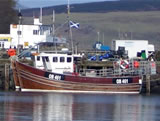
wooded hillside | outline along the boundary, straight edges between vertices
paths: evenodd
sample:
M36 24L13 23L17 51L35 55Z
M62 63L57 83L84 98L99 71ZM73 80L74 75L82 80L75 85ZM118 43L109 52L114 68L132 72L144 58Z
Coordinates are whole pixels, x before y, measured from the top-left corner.
M7 34L5 33L9 33L10 29L10 27L9 29L11 23L15 23L17 18L15 7L16 3L14 0L0 0L0 31L1 35L3 33Z
M86 13L90 12L91 13L102 13L120 11L155 11L160 10L160 1L158 0L123 0L119 1L115 1L97 2L81 4L72 4L71 7L71 12ZM58 13L65 13L67 12L66 5L61 5L57 6L52 6L43 8L43 15L51 15L53 10L55 10L57 14ZM32 15L38 16L39 14L39 8L34 8L32 9L24 9L22 12L24 16L34 16Z

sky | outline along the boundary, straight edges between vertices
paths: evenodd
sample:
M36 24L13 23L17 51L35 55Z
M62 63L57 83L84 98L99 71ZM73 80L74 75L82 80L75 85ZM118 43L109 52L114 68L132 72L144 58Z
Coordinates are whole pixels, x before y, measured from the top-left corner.
M67 4L68 2L68 0L17 0L19 4L28 8L31 8L44 7L50 6L59 5ZM108 1L116 1L114 0L69 0L70 2L70 4L75 3L82 3L93 2Z

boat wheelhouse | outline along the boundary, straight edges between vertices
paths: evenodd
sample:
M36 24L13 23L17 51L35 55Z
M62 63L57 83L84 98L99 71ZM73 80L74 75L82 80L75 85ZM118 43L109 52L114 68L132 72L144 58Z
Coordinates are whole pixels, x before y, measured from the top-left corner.
M75 65L82 57L83 56L79 54L75 54L61 53L51 53L53 54L47 53L41 53L34 56L34 66L37 68L56 73L64 74L65 73L73 73L77 70L75 70Z

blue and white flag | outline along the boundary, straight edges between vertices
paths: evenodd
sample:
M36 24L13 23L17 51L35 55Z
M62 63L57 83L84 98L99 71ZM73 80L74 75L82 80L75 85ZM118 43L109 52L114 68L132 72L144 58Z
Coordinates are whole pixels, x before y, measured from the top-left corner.
M80 25L79 23L76 23L72 21L70 21L70 27L73 28L77 28L78 29Z

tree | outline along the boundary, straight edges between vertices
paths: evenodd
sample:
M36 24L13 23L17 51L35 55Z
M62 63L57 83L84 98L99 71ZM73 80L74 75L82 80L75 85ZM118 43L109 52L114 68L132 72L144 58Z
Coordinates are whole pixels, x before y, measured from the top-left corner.
M17 15L15 7L16 3L15 0L0 0L0 34L5 34L10 32L10 24L12 23L16 23L17 19Z

